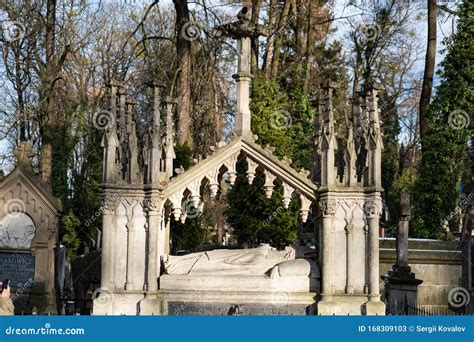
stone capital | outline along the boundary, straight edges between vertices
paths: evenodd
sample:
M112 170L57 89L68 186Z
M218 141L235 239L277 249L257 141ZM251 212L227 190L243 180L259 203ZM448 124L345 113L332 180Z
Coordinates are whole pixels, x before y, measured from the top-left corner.
M145 211L150 215L161 215L161 212L163 207L163 203L160 199L152 198L147 198L149 199L145 199L144 203Z
M332 200L324 200L319 202L320 211L323 217L334 217L335 213L336 213L337 203L336 201Z
M104 215L114 215L115 213L116 207L120 200L120 195L115 193L116 194L108 194L104 197L103 202L102 208Z
M380 201L370 200L366 202L364 206L364 211L367 216L367 217L372 218L379 217L381 214L381 206L379 202Z

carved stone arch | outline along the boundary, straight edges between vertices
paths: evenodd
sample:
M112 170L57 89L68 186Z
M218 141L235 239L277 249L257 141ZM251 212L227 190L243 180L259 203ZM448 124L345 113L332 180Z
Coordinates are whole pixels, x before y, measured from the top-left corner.
M353 224L355 229L360 229L362 232L367 223L366 219L364 214L363 203L362 201L357 201L352 211L352 218Z
M129 221L128 216L127 203L123 200L122 200L117 203L115 212L114 221L114 225L112 225L118 229L119 229L126 232L127 230L127 226Z

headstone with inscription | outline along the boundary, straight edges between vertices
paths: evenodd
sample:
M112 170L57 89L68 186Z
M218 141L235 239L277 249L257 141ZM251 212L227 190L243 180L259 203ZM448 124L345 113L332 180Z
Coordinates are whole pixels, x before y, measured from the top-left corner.
M53 197L48 189L34 173L28 159L34 152L30 145L24 141L14 151L18 161L15 169L0 182L0 280L10 280L16 314L27 314L32 312L35 306L38 314L57 313L57 308L55 293L55 253L57 238L58 219L61 208L60 202Z

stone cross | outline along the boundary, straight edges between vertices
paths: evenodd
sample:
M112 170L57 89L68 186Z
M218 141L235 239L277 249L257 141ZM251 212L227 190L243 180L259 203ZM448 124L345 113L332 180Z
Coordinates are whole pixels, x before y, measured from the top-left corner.
M239 137L246 137L252 139L251 124L251 115L249 107L250 99L250 83L253 76L250 72L251 44L251 38L255 38L261 35L266 35L265 31L258 25L251 25L251 6L244 6L237 16L238 21L218 27L218 36L229 36L237 40L238 66L237 73L232 76L236 80L237 86L237 111L235 121L235 134Z
M31 145L27 142L26 141L22 141L19 146L14 149L14 154L18 160L19 163L29 163L29 158L33 156L34 156L35 152Z

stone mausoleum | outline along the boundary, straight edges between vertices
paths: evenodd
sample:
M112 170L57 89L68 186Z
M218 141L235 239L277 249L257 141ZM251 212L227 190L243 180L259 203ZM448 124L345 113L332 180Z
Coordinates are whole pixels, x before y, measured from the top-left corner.
M104 203L100 294L94 301L93 313L97 315L146 314L182 315L193 314L271 314L302 315L306 314L385 315L385 304L380 300L379 247L379 218L381 214L381 153L383 149L376 89L364 94L348 129L343 154L337 153L341 148L336 140L332 98L332 84L326 83L320 101L314 129L314 172L292 169L290 160L273 156L271 147L258 145L258 138L252 134L249 89L252 76L250 72L250 35L259 34L258 27L250 27L249 8L244 7L236 22L222 26L220 31L237 39L238 69L234 77L237 89L237 102L234 136L231 141L219 144L213 153L177 176L173 176L174 144L173 114L174 100L163 97L160 87L154 86L153 125L147 136L143 149L139 148L133 105L123 86L114 83L109 86L111 122L104 135L104 172L103 187ZM217 250L180 256L170 256L170 238L171 220L186 221L186 204L191 202L197 209L203 205L202 197L206 191L215 197L224 178L232 187L237 177L236 164L241 161L247 164L246 178L251 185L257 172L265 175L264 193L270 198L277 183L283 190L283 208L288 208L291 199L299 200L301 221L305 222L310 214L318 218L315 222L316 259L300 253L291 247L279 252L267 245L245 250ZM137 161L145 155L143 164Z
M16 314L56 314L55 275L55 254L58 236L58 220L61 209L61 204L47 189L33 171L28 159L34 150L25 142L23 142L13 151L18 160L16 167L0 183L0 280L10 280L13 300Z

